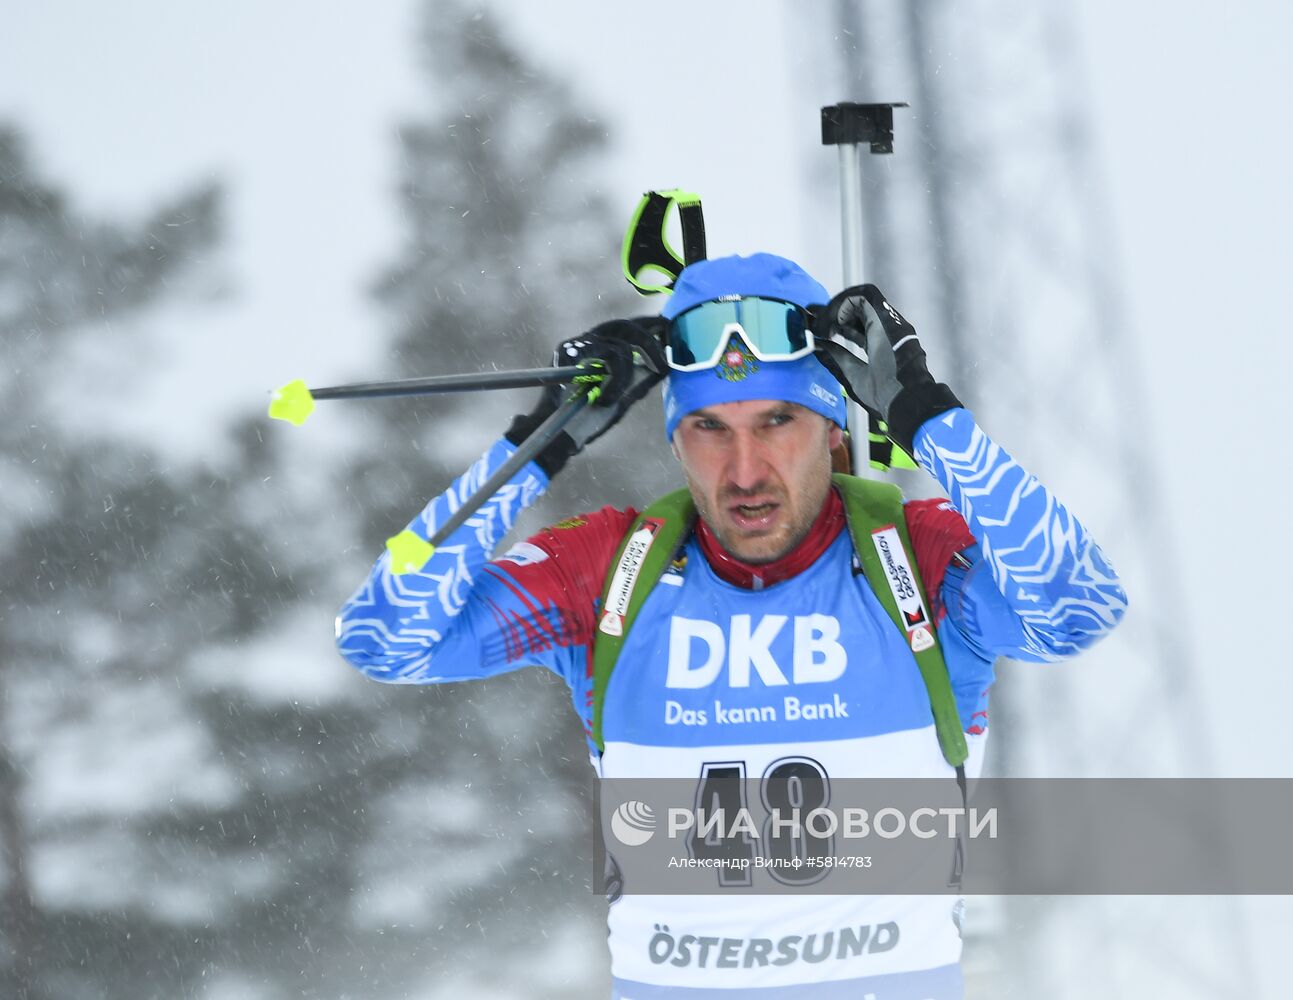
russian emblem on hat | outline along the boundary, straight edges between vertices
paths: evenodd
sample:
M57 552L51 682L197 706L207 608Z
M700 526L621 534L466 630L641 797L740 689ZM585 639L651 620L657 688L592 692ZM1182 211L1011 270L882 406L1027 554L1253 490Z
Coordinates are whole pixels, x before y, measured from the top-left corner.
M719 363L715 368L716 374L727 381L732 382L742 381L759 370L758 362L748 350L741 337L733 333L729 340Z

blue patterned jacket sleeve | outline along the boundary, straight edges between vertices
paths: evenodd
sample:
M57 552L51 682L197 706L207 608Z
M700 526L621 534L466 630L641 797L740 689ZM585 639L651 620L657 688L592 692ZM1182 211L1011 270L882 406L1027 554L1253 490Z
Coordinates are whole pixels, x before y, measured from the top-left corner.
M498 580L480 580L496 545L511 529L516 517L546 489L547 481L540 468L531 462L434 552L420 571L396 575L391 572L389 552L383 553L364 582L343 606L336 623L338 650L370 679L396 683L420 683L480 677L523 664L505 655L501 641L492 640L499 630L488 619L493 610L486 590L503 588ZM441 495L432 500L408 528L425 540L516 450L504 439L497 442ZM527 660L560 670L559 650L551 649Z
M943 591L950 618L969 643L984 653L1038 661L1054 660L1079 652L1113 629L1125 613L1128 599L1112 566L1085 528L1047 489L979 428L969 411L957 408L926 422L915 435L915 459L940 482L980 545L969 570L950 571Z

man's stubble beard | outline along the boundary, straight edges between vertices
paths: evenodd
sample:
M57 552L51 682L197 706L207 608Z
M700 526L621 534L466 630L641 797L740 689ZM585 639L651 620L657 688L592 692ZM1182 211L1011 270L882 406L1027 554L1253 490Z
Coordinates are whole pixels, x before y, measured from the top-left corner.
M741 561L753 565L759 565L774 562L793 551L807 536L821 510L831 488L831 457L828 449L823 451L819 461L803 476L806 484L804 493L794 498L797 502L792 521L787 526L786 539L772 552L740 550L744 548L739 537L733 537L726 527L719 524L710 505L708 497L704 496L685 467L683 471L699 516L704 520L726 552ZM740 499L743 493L731 493L716 497L720 509ZM772 540L765 537L746 540L756 545ZM781 500L785 500L783 483Z

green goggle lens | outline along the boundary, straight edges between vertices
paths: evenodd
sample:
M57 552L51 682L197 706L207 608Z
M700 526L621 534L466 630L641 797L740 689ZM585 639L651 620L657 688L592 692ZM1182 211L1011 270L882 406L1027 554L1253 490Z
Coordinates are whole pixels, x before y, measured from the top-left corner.
M671 369L682 371L700 370L716 366L733 335L740 335L756 358L763 361L793 360L811 353L814 345L806 311L794 303L754 297L744 297L705 302L676 316L670 325L666 345L666 354Z

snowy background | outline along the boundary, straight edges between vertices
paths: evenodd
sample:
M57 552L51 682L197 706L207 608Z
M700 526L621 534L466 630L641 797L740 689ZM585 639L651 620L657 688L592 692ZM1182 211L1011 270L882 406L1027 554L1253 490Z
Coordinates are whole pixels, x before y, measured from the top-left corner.
M449 690L387 690L359 681L331 650L332 614L387 538L529 401L519 392L472 403L324 404L301 431L263 419L269 389L299 376L314 384L541 362L552 343L603 317L645 308L618 276L618 235L643 189L681 185L703 194L712 254L768 249L800 260L831 287L840 284L834 153L819 146L817 109L843 99L917 100L883 53L905 44L892 4L656 3L649 10L588 2L381 5L97 3L8 4L0 33L0 331L5 341L0 603L0 840L8 954L0 996L275 998L605 995L604 910L587 890L586 770L573 716L556 684L529 674ZM966 392L991 430L1073 504L1126 570L1141 630L1065 682L1105 692L1072 720L1027 678L1009 710L1110 750L1081 773L1293 777L1279 734L1292 689L1275 637L1288 593L1278 539L1263 523L1286 489L1277 415L1289 368L1293 210L1285 176L1288 6L1086 2L1056 21L1063 65L1006 28L1020 5L982 0L963 34L944 34L926 57L965 103L940 108L963 154L981 124L986 153L958 183L963 304L973 370L939 368L938 272L928 247L889 263L884 286L930 340L931 367ZM1172 968L1171 996L1284 995L1273 954L1293 929L1287 899L1228 902L1186 963L1162 917L1124 901L1110 911L1137 928L1147 959L1112 986L1104 969L1074 971L1067 986L1129 996ZM641 501L671 482L654 404L622 435L651 443L632 470L609 466L610 440L570 471L531 524L587 505ZM1039 934L1028 962L1009 957L1033 922L993 909L979 951L1007 956L979 971L997 995L1026 996L1051 944ZM1085 201L1009 182L1043 155L1027 139L1050 129L1081 142ZM896 155L870 168L895 191L894 243L930 224L903 192L931 115L899 111ZM1005 216L1065 217L1062 238L1082 253L1048 271L1011 248ZM998 764L1007 773L1057 773L1022 737ZM1006 287L1025 330L1019 343L985 331ZM1031 372L1037 389L1002 405L993 374ZM1148 489L1118 492L1127 461L1153 470ZM1110 679L1136 673L1150 700L1121 699ZM871 52L873 91L859 92L849 61ZM1127 737L1128 711L1144 713L1152 748ZM1161 657L1160 629L1181 642L1180 670ZM1088 272L1118 284L1114 298L1090 299ZM1169 605L1151 570L1156 560L1173 568ZM1089 345L1066 324L1076 309L1091 329ZM850 13L868 26L865 40L841 32ZM1026 115L1008 102L1040 94Z

